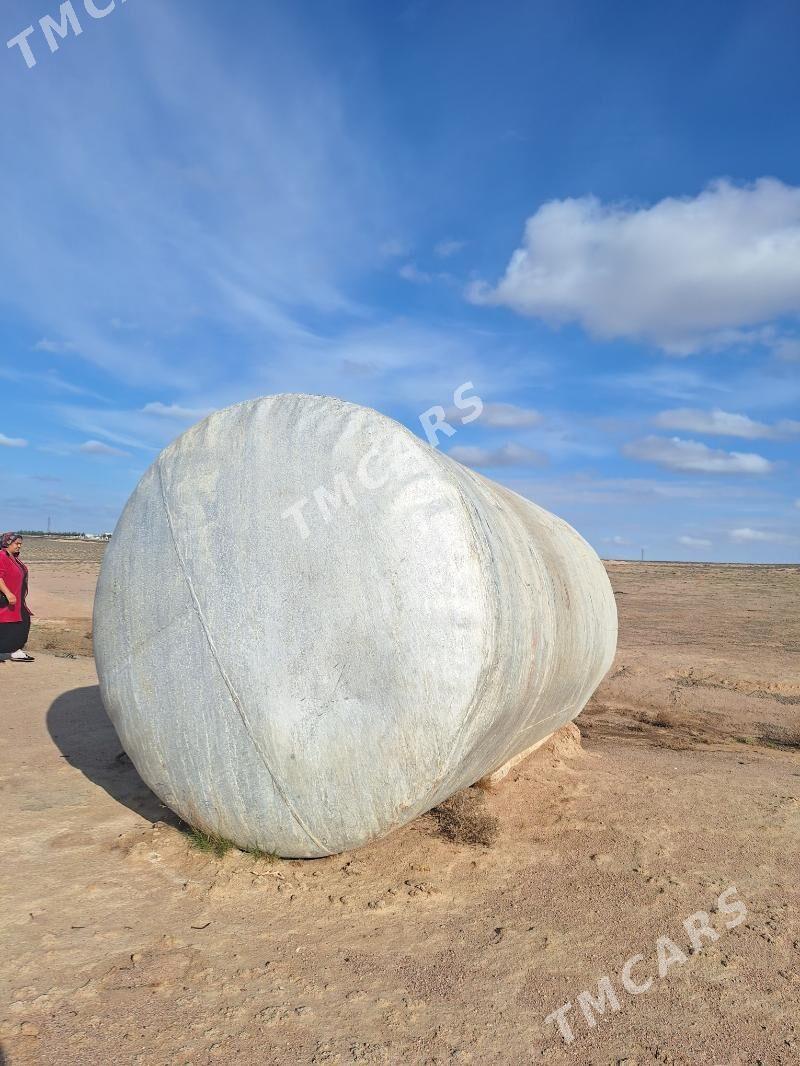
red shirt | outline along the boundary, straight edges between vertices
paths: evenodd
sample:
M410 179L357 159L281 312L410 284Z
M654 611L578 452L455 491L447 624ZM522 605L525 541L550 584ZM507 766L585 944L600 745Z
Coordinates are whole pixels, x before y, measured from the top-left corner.
M27 583L28 568L20 561L11 555L5 550L0 550L0 577L6 586L16 597L17 601L14 606L0 607L0 624L22 621L23 602L28 613L32 614L23 598L23 589Z

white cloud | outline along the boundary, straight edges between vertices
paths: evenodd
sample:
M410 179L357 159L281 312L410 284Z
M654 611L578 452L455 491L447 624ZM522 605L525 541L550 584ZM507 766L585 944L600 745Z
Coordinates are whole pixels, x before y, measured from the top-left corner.
M107 456L118 457L129 456L130 453L107 444L96 440L89 440L79 446L78 450L82 453L95 456Z
M721 381L718 376L712 377L684 364L667 363L654 363L636 371L614 375L612 383L637 394L643 393L685 403L696 401L701 398L711 401L714 393L725 395L730 392L730 383ZM594 379L595 386L602 387L608 383L607 376L597 375Z
M484 402L479 419L481 425L487 428L504 429L528 428L539 425L543 422L544 417L539 411L504 402ZM447 419L459 421L464 412L455 407L450 407L447 411Z
M422 271L412 262L408 262L399 268L398 275L405 280L418 284L428 284L433 280L433 276L429 272Z
M453 276L447 272L441 271L434 273L422 270L413 262L408 262L399 268L398 275L405 280L417 284L426 285L436 281L448 284L452 284L454 280Z
M184 421L199 421L212 413L213 408L189 408L174 404L165 404L161 402L153 402L145 405L142 409L142 413Z
M408 255L411 249L407 242L400 239L390 239L383 242L379 248L379 252L382 257L389 258L393 258L402 257Z
M800 312L800 189L771 178L761 178L752 185L737 186L726 180L716 181L694 198L667 198L649 207L603 203L591 196L545 203L527 220L523 246L514 252L503 277L494 288L482 282L472 284L467 294L474 302L507 306L521 313L540 317L554 324L576 321L597 337L638 339L651 342L678 356L723 344L758 340L735 332Z
M615 535L613 536L603 538L604 542L613 544L617 546L628 546L632 543L627 539L620 535Z
M23 383L30 384L38 388L43 388L50 392L63 393L79 396L91 397L100 400L105 398L93 391L74 384L61 378L55 370L51 369L41 372L32 373L15 370L0 366L0 378L17 383Z
M792 337L783 337L774 342L772 349L774 353L779 359L789 362L800 362L800 338Z
M536 410L523 408L510 403L494 402L484 403L480 419L481 424L494 428L509 428L530 427L540 424L543 416Z
M434 248L434 253L441 258L448 258L456 254L465 247L466 242L462 240L445 239L437 243Z
M773 464L765 458L754 453L727 452L720 449L713 449L701 442L681 439L676 437L668 438L651 436L623 445L623 453L628 457L642 461L653 462L668 469L708 473L730 473L767 474L773 469Z
M154 418L140 410L129 411L106 407L93 407L73 405L54 405L51 409L53 416L61 423L93 440L100 439L124 449L143 449L149 451L159 451L175 434L174 428L167 419Z
M684 546L703 549L712 547L712 541L708 539L695 537L687 535L678 537L678 542Z
M15 448L23 448L28 445L28 441L21 438L12 438L0 433L0 447Z
M373 363L356 359L342 358L339 365L342 374L351 378L369 378L379 373L379 368Z
M738 543L752 543L756 542L785 543L789 542L793 539L786 535L778 532L742 527L730 531L729 535L732 540Z
M53 354L65 354L76 351L76 347L73 343L61 341L54 341L47 338L41 338L34 346L34 351L41 351Z
M386 170L350 106L349 84L328 64L322 64L294 12L265 9L258 55L232 72L215 43L214 28L208 20L183 18L165 4L145 15L129 6L123 67L101 49L79 79L68 79L57 94L39 78L7 112L6 136L19 147L0 167L0 200L4 207L4 300L36 327L50 352L66 337L80 356L127 382L182 391L223 386L232 371L216 350L222 334L238 349L237 370L257 374L267 358L283 359L284 325L312 323L326 337L332 331L326 315L363 314L346 295L376 262L380 241L404 235L386 225L395 214L397 176ZM63 218L80 216L82 239L92 253L77 257ZM190 156L162 151L189 129L195 146ZM144 184L136 179L142 156L160 159ZM66 133L76 112L83 114L80 142ZM282 313L275 329L260 313L265 306ZM137 81L151 87L147 102L128 89ZM103 181L98 181L96 144L103 143ZM120 210L119 189L135 190Z
M654 423L662 428L731 436L749 439L777 438L795 433L800 432L800 422L791 420L783 420L773 426L754 420L745 415L727 412L717 408L709 411L692 408L680 408L661 412L654 419Z
M516 466L540 466L546 464L547 458L544 453L514 443L510 443L495 449L488 449L477 446L456 446L447 453L450 457L466 465L484 468L492 468Z

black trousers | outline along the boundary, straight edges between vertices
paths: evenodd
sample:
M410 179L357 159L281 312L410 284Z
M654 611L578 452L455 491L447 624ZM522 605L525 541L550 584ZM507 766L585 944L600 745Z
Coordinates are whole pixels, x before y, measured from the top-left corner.
M12 653L23 648L27 642L29 636L31 621L31 615L23 608L21 621L16 622L0 623L0 654Z

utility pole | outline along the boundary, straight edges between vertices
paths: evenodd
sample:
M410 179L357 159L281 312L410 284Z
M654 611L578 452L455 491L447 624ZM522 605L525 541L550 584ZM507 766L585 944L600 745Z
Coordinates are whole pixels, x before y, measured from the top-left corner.
M644 548L641 548L641 561L644 562Z
M48 514L47 525L47 532L49 536L51 532L51 518Z

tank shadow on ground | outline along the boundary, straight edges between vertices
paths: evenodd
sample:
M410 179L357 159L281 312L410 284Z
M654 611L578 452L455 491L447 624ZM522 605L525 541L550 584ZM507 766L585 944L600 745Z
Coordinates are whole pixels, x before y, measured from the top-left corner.
M62 694L53 702L47 713L47 728L53 740L67 761L116 800L150 822L164 821L178 826L178 819L144 783L122 748L118 737L101 701L99 687L95 685L78 688Z

